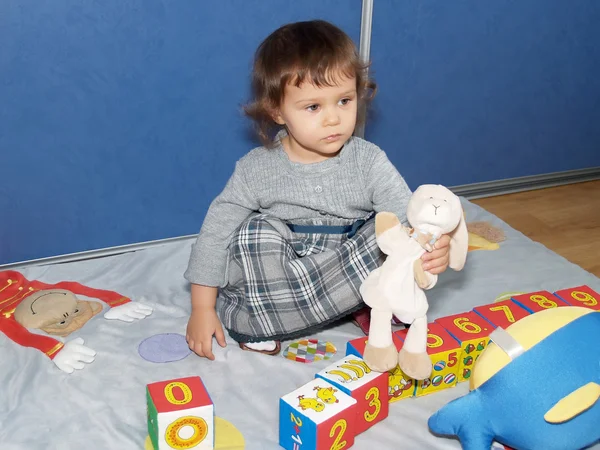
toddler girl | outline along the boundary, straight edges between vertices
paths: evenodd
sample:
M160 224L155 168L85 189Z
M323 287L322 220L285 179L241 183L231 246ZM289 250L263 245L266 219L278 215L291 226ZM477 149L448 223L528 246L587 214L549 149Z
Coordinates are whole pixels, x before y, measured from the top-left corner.
M192 283L192 311L187 330L188 345L199 355L213 360L212 335L222 347L226 345L222 324L243 349L275 354L280 351L280 341L307 335L341 318L364 308L358 289L368 273L380 265L384 257L376 244L373 215L378 211L390 211L406 222L405 209L411 193L404 180L380 148L353 135L360 103L369 100L375 90L375 84L368 80L352 40L340 29L323 20L288 24L276 30L262 42L256 53L253 72L254 101L245 110L254 121L264 146L256 148L240 159L224 189L211 204L192 250L185 278ZM438 274L447 268L449 237L439 239L434 252L424 254L425 269Z

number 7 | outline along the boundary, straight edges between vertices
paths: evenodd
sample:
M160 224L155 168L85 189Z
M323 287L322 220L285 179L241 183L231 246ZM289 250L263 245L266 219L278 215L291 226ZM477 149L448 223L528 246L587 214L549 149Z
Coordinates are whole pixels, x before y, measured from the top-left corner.
M515 321L514 316L511 309L506 305L501 305L494 307L490 308L490 311L503 311L505 315L509 322L514 323Z

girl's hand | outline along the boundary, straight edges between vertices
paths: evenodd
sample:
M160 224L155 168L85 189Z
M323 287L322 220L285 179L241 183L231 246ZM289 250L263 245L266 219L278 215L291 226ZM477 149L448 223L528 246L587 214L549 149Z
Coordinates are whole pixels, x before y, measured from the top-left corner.
M425 252L421 258L423 262L422 268L432 274L439 274L443 272L448 268L450 237L447 235L443 235L434 243L434 250L431 252Z
M226 342L222 326L214 308L203 308L193 309L187 326L186 339L191 350L201 357L205 357L211 360L215 359L212 349L212 340L213 334L221 347L226 347Z

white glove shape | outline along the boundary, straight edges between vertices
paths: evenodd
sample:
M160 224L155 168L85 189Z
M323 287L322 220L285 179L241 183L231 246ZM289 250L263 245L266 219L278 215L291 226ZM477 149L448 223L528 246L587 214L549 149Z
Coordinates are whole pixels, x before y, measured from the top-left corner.
M126 322L132 322L135 320L143 319L152 313L153 309L146 305L136 302L129 302L122 305L109 309L104 315L105 318L109 320L120 320Z
M74 372L74 370L80 370L84 368L86 364L93 362L95 358L96 352L90 348L83 345L84 341L82 338L76 338L66 343L63 347L56 355L53 360L54 364L62 371L70 374Z

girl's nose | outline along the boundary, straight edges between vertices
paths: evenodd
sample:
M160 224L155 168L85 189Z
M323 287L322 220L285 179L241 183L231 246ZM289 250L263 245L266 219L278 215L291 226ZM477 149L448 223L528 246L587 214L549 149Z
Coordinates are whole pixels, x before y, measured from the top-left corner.
M332 109L328 109L324 112L326 113L324 117L324 125L326 126L330 126L339 124L340 120L340 117L338 113L335 109L331 110Z

